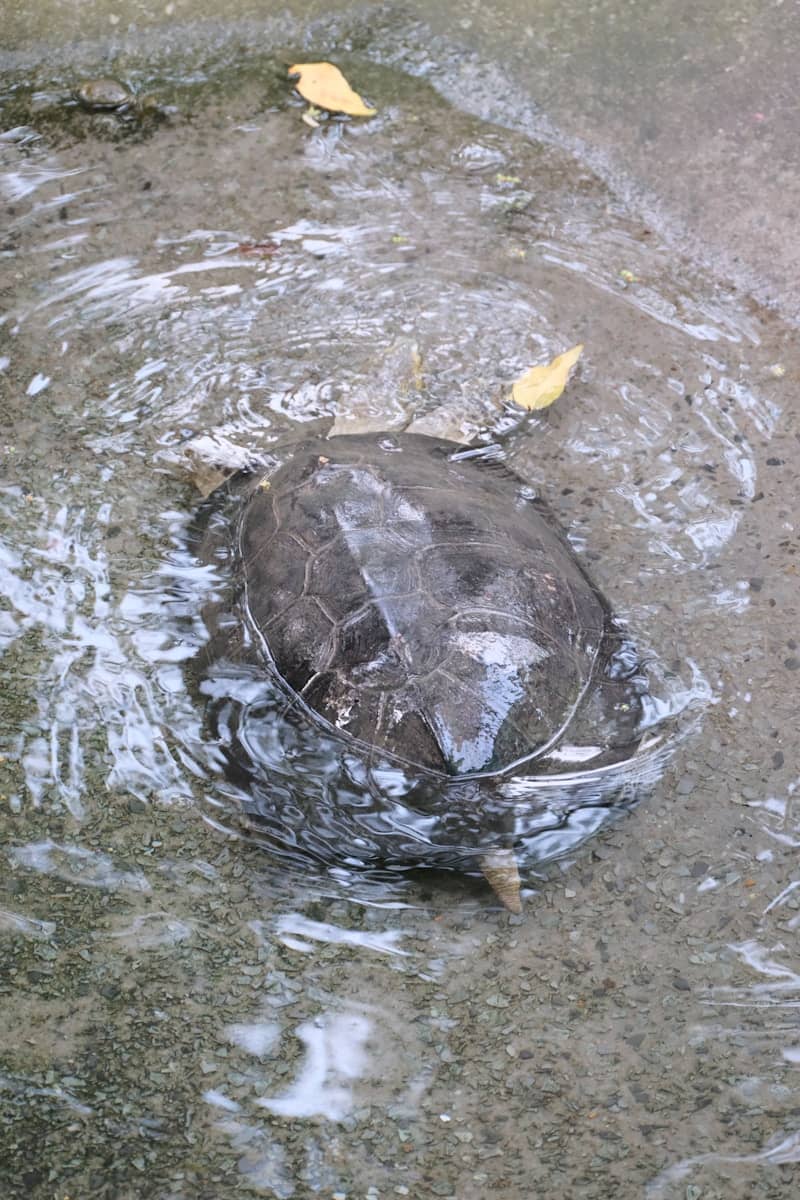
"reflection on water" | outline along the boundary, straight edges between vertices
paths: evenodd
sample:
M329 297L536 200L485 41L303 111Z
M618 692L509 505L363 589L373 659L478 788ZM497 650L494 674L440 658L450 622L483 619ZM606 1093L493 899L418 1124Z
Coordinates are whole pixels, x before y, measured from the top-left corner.
M290 1117L305 1117L320 1116L335 1121L341 1121L352 1108L353 1100L349 1082L360 1077L365 1065L364 1045L370 1033L370 1023L359 1015L336 1014L331 1017L322 1017L313 1022L305 1022L296 1028L295 1034L305 1047L305 1058L297 1077L283 1095L273 1098L260 1097L257 1103L275 1114Z
M48 874L61 879L84 886L118 890L151 891L150 885L143 875L117 869L109 857L78 846L62 846L48 841L43 843L28 844L10 849L8 855L10 860L27 869Z
M406 956L409 953L398 946L403 934L395 929L373 933L366 933L359 930L344 929L325 922L313 921L299 914L287 914L279 918L275 929L283 944L295 950L309 952L313 950L315 941L338 945L347 945L375 950L380 953Z
M765 509L766 441L780 437L780 382L768 367L786 355L763 316L673 258L573 161L451 111L420 83L361 63L382 111L371 123L331 121L312 132L265 84L219 79L187 123L177 117L146 137L58 136L33 115L0 138L0 190L9 208L0 268L12 304L1 324L0 382L8 412L1 436L0 521L3 888L0 909L6 1024L0 1035L0 1137L29 1195L52 1184L80 1195L146 1194L176 1198L207 1193L308 1194L526 1195L561 1183L599 1198L622 1182L670 1198L696 1187L766 1179L797 1160L790 1087L800 1052L787 1013L798 1005L795 785L784 762L788 687L773 686L769 656L795 661L770 570L791 530L790 508ZM504 426L498 403L521 370L580 339L587 350L564 402L506 434L513 467L548 501L649 662L651 729L682 711L705 716L676 748L674 769L633 819L608 826L606 808L571 808L555 791L533 822L527 915L509 920L477 884L434 872L364 876L343 861L324 871L255 846L241 825L237 788L226 782L185 669L204 639L200 608L219 583L185 548L194 499L175 469L185 444L206 434L268 459L277 440L309 422L406 424L468 437Z

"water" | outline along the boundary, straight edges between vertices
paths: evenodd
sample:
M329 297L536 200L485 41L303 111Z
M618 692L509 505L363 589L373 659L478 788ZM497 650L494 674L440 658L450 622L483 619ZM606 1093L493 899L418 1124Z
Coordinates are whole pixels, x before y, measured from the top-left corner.
M678 258L575 160L450 108L427 84L355 57L342 65L381 112L369 123L331 121L309 130L268 55L235 70L210 54L201 71L136 81L174 111L161 121L86 115L67 105L67 77L7 93L0 184L8 221L3 250L2 592L2 991L0 1087L6 1194L163 1197L567 1194L679 1196L783 1195L799 1152L793 1081L800 1054L792 1014L798 994L792 689L797 659L791 602L792 508L770 484L790 466L784 410L794 367L779 323ZM195 495L180 473L185 445L204 434L267 455L285 433L331 418L343 429L377 421L469 436L498 425L498 404L520 371L580 340L587 346L579 371L558 406L507 434L512 464L556 509L574 545L645 651L658 704L696 718L652 797L615 824L558 831L526 874L526 913L509 918L478 880L437 873L372 880L343 866L325 872L269 854L238 827L232 790L218 772L184 668L204 639L199 609L213 582L185 550Z

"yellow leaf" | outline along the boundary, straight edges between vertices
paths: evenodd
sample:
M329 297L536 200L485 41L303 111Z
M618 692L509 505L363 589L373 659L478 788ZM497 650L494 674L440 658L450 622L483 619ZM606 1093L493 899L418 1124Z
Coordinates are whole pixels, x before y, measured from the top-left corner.
M339 69L330 62L296 64L289 67L289 77L300 76L294 83L301 96L311 104L332 112L338 112L356 116L370 116L375 114L378 110L366 106L360 96L352 90Z
M530 411L549 407L562 393L567 383L570 371L582 353L583 345L579 344L555 358L548 364L533 367L514 383L512 390L512 399L517 405Z

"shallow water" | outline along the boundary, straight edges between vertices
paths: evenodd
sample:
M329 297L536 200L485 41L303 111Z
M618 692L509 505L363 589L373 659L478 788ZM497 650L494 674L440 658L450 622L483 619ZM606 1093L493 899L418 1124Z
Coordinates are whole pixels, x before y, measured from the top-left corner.
M785 411L797 367L778 321L681 260L568 155L459 113L421 81L355 57L342 65L381 111L374 120L305 126L267 49L238 72L210 56L192 76L138 80L173 110L162 120L87 115L67 104L67 76L6 93L0 188L9 218L3 249L2 593L3 825L1 1099L7 1194L118 1196L322 1195L517 1196L545 1192L683 1197L784 1194L800 1149L793 1081L800 1055L794 1021L800 978L792 937L797 919L793 672L798 668L791 503L784 503L794 431ZM587 349L560 404L507 434L510 461L556 509L573 543L649 658L653 691L667 710L688 706L696 721L650 799L582 846L593 825L556 831L526 875L526 913L509 918L479 882L438 873L389 881L273 858L237 830L232 791L217 772L183 668L204 637L199 612L213 580L186 552L185 534L196 500L177 470L184 445L207 432L259 453L305 422L405 424L467 436L503 425L500 403L519 372L580 340Z

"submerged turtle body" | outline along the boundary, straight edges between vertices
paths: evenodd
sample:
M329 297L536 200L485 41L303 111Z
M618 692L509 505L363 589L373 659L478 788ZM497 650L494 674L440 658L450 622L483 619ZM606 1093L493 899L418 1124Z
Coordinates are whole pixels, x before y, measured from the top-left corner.
M239 475L207 504L200 553L207 561L225 560L235 585L233 596L206 612L211 636L204 662L247 665L267 679L280 698L270 709L244 701L236 718L219 702L217 723L229 759L251 779L260 775L261 804L271 806L279 826L281 801L269 799L271 788L280 792L271 722L284 718L338 752L341 769L334 779L327 768L308 790L298 818L297 788L287 800L287 836L296 845L315 843L314 808L337 827L339 837L321 839L331 857L441 862L510 844L519 825L502 793L505 785L559 771L582 760L601 767L630 755L641 707L635 656L613 623L608 605L584 571L548 511L514 473L490 456L422 435L343 435L300 443L274 473Z

